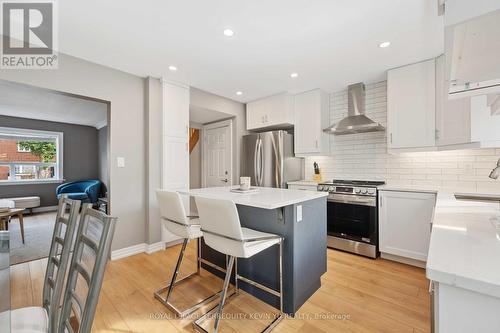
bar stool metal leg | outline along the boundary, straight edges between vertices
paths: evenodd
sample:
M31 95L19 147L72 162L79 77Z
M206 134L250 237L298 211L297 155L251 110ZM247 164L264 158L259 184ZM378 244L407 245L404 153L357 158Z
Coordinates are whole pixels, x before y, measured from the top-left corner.
M215 319L214 328L214 333L217 333L220 321L220 319L225 301L226 295L229 285L231 275L235 257L231 256L229 258L229 262L228 264L224 283L223 288L220 299L220 302L218 306L218 311Z
M201 266L200 259L200 240L198 237L197 244L197 271L190 274L186 276L181 279L177 280L177 278L189 239L185 238L183 242L172 278L170 284L154 292L154 297L158 300L169 309L175 313L179 317L183 318L187 316L197 310L201 307L211 302L217 298L221 292L221 290L211 295L197 303L193 306L183 311L180 310L174 305L169 301L171 294L175 286L181 282L187 280L195 275L199 275ZM167 296L164 298L160 295L167 291Z
M279 248L279 282L280 288L279 292L241 276L237 272L237 258L232 256L229 257L229 261L224 282L224 286L221 295L221 300L219 304L211 309L197 320L193 322L193 327L196 332L209 333L200 325L204 320L216 311L215 318L214 329L212 333L217 333L219 327L226 296L234 261L236 261L235 272L235 290L229 297L236 295L238 291L238 280L241 280L258 288L278 297L280 300L280 313L272 322L261 331L261 333L268 333L281 322L284 317L283 306L283 247L283 239L281 236L278 244Z

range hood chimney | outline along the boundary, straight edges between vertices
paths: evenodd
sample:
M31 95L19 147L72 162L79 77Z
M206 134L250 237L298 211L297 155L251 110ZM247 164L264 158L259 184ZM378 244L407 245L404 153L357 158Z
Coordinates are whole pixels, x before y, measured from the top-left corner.
M384 131L385 129L381 124L374 121L365 116L365 85L361 82L354 84L348 86L348 116L340 121L325 129L322 131L335 135L341 135L379 131Z

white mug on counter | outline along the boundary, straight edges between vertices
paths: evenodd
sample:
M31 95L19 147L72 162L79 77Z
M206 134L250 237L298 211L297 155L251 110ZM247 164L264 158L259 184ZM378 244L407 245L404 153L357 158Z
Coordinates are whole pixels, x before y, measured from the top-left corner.
M251 178L249 177L240 177L240 189L243 190L249 190L251 185Z

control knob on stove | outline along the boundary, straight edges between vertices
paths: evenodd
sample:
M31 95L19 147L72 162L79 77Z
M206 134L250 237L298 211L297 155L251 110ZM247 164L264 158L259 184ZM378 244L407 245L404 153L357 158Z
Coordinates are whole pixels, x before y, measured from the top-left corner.
M362 194L367 194L368 193L366 189L363 189L362 192Z
M318 185L318 191L323 191L324 188L323 185Z
M357 188L356 187L355 192L356 194L360 194L361 193L361 189Z

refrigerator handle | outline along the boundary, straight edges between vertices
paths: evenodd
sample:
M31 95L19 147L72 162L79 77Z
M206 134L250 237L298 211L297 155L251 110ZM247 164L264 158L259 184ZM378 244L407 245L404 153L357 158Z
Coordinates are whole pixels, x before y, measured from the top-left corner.
M262 138L259 138L259 176L259 182L258 186L262 186L263 182L263 166L264 168L263 161L264 157L263 156L262 142Z
M257 138L255 146L254 155L254 168L255 182L256 186L260 186L259 183L259 171L258 162L258 158L259 142L260 138Z
M282 188L283 186L282 182L283 180L283 136L281 131L279 132L278 133L278 142L276 142L274 135L271 137L273 148L275 155L275 175L276 187L278 188Z

